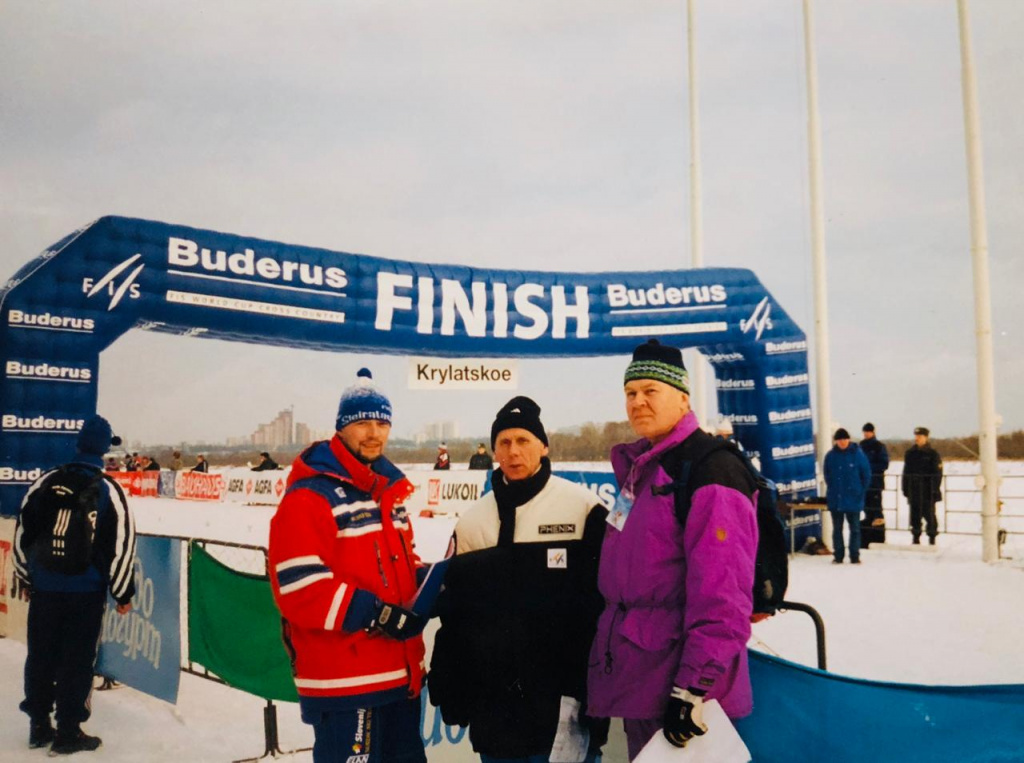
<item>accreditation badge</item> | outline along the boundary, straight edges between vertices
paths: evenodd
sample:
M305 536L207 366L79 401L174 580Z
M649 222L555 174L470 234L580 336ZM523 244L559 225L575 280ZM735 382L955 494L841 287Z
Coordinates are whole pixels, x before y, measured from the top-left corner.
M620 490L614 505L608 514L606 521L618 530L622 530L628 518L634 503L634 494L628 489L624 488Z

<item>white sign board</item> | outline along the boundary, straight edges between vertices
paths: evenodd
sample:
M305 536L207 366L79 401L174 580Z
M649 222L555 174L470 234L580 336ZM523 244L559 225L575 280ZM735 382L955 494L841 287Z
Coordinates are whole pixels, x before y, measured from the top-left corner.
M466 511L484 494L489 472L469 470L433 471L410 470L405 474L417 490L404 503L408 511L414 516L424 509L440 514L460 514Z
M411 357L409 362L408 385L410 389L465 390L517 389L519 384L518 360L512 359L496 359L492 358L476 359L456 359Z

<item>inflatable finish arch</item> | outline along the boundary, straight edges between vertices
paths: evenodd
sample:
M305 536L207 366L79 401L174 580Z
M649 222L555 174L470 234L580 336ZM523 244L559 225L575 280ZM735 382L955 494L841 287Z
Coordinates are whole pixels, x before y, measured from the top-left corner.
M137 219L104 217L64 238L23 267L0 290L0 351L4 372L0 385L0 514L14 515L27 485L44 470L68 458L83 420L96 411L99 354L129 329L335 351L452 356L539 357L621 355L624 361L635 345L652 336L681 347L697 347L716 368L719 408L731 418L743 446L759 455L765 472L792 498L816 490L806 337L749 270L731 269L596 273L528 272L406 262L298 246Z

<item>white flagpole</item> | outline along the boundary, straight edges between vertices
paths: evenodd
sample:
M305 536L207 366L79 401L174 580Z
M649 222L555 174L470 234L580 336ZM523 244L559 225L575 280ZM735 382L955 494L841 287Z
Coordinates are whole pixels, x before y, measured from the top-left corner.
M821 144L815 50L813 42L813 9L811 0L803 0L805 60L808 106L808 128L809 160L813 280L814 293L815 381L817 416L817 445L819 470L824 456L832 446L832 424L830 386L829 342L823 201L822 196ZM827 543L831 540L831 518L827 512L823 514L822 528L823 541ZM819 495L824 492L819 471Z
M998 490L999 486L993 357L987 229L984 188L982 142L971 41L967 0L958 0L958 15L961 52L965 134L968 165L970 223L975 307L975 329L977 345L977 377L980 425L979 438L982 490L982 559L987 562L998 560Z
M690 136L690 216L691 238L691 264L693 268L703 267L702 196L700 158L699 105L696 63L694 8L696 0L687 0L687 36L688 58ZM710 407L706 386L705 361L699 351L693 349L690 354L689 367L691 408L695 411L699 423L706 427L711 425L707 418Z

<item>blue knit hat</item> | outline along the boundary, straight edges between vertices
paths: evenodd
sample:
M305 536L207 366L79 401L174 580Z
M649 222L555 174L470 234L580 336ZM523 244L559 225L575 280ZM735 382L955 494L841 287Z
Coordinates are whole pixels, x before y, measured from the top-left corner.
M345 389L341 395L336 422L336 430L340 430L349 424L363 420L375 420L390 424L392 417L392 407L389 399L372 384L372 374L367 368L361 368L357 374L357 380L355 384Z
M111 426L103 416L95 415L85 421L79 433L76 446L78 451L85 454L103 456L112 445L121 445L121 439L113 434Z

